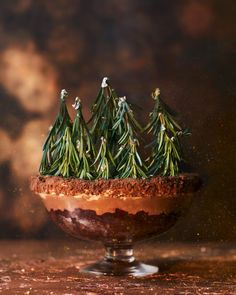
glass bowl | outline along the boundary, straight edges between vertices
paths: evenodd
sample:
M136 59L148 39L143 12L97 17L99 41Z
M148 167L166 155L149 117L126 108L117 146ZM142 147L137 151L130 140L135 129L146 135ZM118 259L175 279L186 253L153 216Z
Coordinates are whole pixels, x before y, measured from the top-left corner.
M174 177L154 177L147 179L135 179L83 180L72 178L67 178L52 176L34 176L31 180L31 189L40 196L52 220L65 232L77 238L90 240L101 241L105 247L105 254L104 259L95 263L82 270L84 272L107 275L120 275L143 276L149 275L158 272L158 267L138 262L135 258L133 252L133 243L154 237L166 231L174 225L177 221L186 211L189 206L194 192L198 190L201 184L199 177L195 174L182 174Z

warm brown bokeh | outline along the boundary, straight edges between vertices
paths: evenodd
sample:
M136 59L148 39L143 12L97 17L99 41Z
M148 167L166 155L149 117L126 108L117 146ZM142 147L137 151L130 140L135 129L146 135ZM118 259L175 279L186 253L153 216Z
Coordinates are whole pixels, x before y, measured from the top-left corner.
M63 235L50 222L40 202L28 189L28 177L37 172L41 155L41 148L49 127L56 113L58 105L57 97L61 88L66 88L70 93L69 106L74 96L79 95L84 103L86 117L89 117L89 105L96 96L102 76L109 76L120 95L127 95L131 102L140 106L137 110L140 120L144 123L153 104L148 95L154 87L160 87L165 100L181 114L181 119L192 131L192 137L185 140L187 165L186 169L195 170L201 174L205 182L203 191L196 197L189 215L175 228L163 237L167 239L206 240L236 240L236 204L234 167L236 158L235 149L235 137L236 121L235 116L236 96L234 68L235 48L233 43L234 37L235 17L233 11L234 1L225 2L218 0L192 1L188 0L175 1L165 0L158 1L124 0L85 1L79 0L40 1L24 0L10 1L4 0L0 4L0 174L0 237L19 237Z

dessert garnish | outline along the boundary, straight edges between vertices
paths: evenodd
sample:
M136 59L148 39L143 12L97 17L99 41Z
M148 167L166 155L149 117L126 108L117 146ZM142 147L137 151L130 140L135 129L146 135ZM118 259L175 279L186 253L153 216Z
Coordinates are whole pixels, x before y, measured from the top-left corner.
M66 102L68 94L66 90L61 90L60 108L55 122L50 131L43 148L43 155L40 167L40 174L92 180L98 179L127 178L146 178L158 175L165 176L176 176L180 171L180 166L182 159L181 142L181 137L189 134L188 129L182 129L175 119L176 114L166 104L161 98L160 90L157 87L152 94L154 101L154 107L149 117L149 121L145 127L141 126L130 104L125 96L119 97L112 87L108 78L104 77L97 97L91 109L92 114L90 120L86 122L83 115L82 104L81 100L77 96L73 105L76 112L74 121L72 122L66 106ZM149 156L144 158L140 152L140 139L145 133L152 135L150 142L145 144L142 140L142 146L146 144L146 152Z

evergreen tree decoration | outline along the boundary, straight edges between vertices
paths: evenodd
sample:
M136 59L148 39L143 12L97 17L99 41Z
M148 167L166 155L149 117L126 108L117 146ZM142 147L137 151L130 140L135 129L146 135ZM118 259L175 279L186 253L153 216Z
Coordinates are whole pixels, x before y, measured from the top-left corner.
M89 120L93 122L91 132L95 145L97 142L98 148L98 154L94 163L97 165L96 171L99 178L105 178L105 179L114 177L116 170L116 165L114 157L117 152L117 140L116 135L112 129L115 122L116 112L118 105L118 98L114 90L110 85L107 77L104 77L101 84L101 88L97 97L92 107L92 118Z
M148 133L152 133L153 139L148 146L151 146L151 154L147 160L148 168L141 158L139 151L139 143L138 139L139 133L142 129L125 97L118 98L114 90L110 85L106 76L102 81L100 90L92 108L92 116L89 122L92 122L91 132L82 114L82 107L80 99L77 97L73 106L76 111L76 115L73 124L70 118L66 104L67 90L61 90L60 109L43 147L43 154L39 170L41 175L55 175L65 177L74 177L82 179L91 180L101 178L105 179L116 178L145 178L157 175L168 176L175 176L179 171L179 167L182 160L182 156L180 142L180 137L184 135L189 135L188 131L181 128L175 120L175 113L161 100L159 88L152 93L152 96L155 101L154 109L150 114L150 120L144 130Z
M66 102L65 100L68 95L65 89L64 88L61 92L60 101L60 107L59 112L55 121L53 125L50 129L48 136L44 144L43 149L43 154L39 170L42 175L52 174L54 173L51 168L52 163L56 161L58 156L58 152L57 149L58 147L57 142L60 137L64 134L67 127L71 127L71 120L67 109Z
M150 145L152 146L152 152L149 158L148 175L151 176L158 174L164 176L172 176L176 175L179 171L179 165L181 161L181 148L179 138L182 135L187 135L189 134L187 130L183 130L179 125L174 119L174 112L161 100L160 95L160 90L156 89L152 94L152 96L155 101L154 109L150 114L150 121L145 129L148 133L152 133L154 138Z
M110 85L107 77L104 77L102 81L100 90L96 99L92 107L92 116L90 120L93 122L91 132L93 136L95 144L99 141L102 136L106 139L111 138L112 132L112 127L114 124L114 119L116 114L117 104L118 99L114 89ZM109 140L110 149L113 149L113 141Z
M117 114L115 123L113 127L113 132L116 132L119 136L118 145L119 149L115 157L115 161L116 159L118 164L117 169L118 173L117 177L120 178L146 178L146 167L142 161L138 151L139 142L137 138L137 131L142 129L139 123L135 118L132 110L129 105L126 101L126 97L119 98Z
M94 172L92 168L92 165L95 154L95 150L91 135L89 131L86 123L83 116L82 109L82 105L80 100L78 97L75 99L75 103L71 106L73 106L77 113L75 119L73 123L72 132L73 143L76 147L78 152L79 163L78 168L78 172L77 177L83 179L93 179L94 175L93 177Z

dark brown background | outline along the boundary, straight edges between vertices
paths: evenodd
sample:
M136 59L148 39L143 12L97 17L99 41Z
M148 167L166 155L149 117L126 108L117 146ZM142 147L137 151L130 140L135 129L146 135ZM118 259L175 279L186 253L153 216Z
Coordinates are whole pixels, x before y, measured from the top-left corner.
M236 240L235 154L235 93L235 49L234 45L235 17L234 1L206 0L202 1L140 0L116 0L97 1L67 0L47 1L19 0L13 1L1 0L0 5L0 172L0 237L39 237L64 236L49 220L39 200L28 191L28 177L36 173L41 156L41 147L58 107L58 95L61 88L66 88L70 93L70 106L74 96L79 95L83 100L87 118L89 114L88 106L96 96L102 76L110 76L114 86L120 95L127 95L130 101L141 106L138 110L139 117L144 123L153 105L149 95L153 87L160 87L164 100L181 114L181 120L192 130L192 137L185 140L187 160L191 169L200 173L205 181L203 191L196 197L189 213L173 230L163 236L163 239L186 240Z

